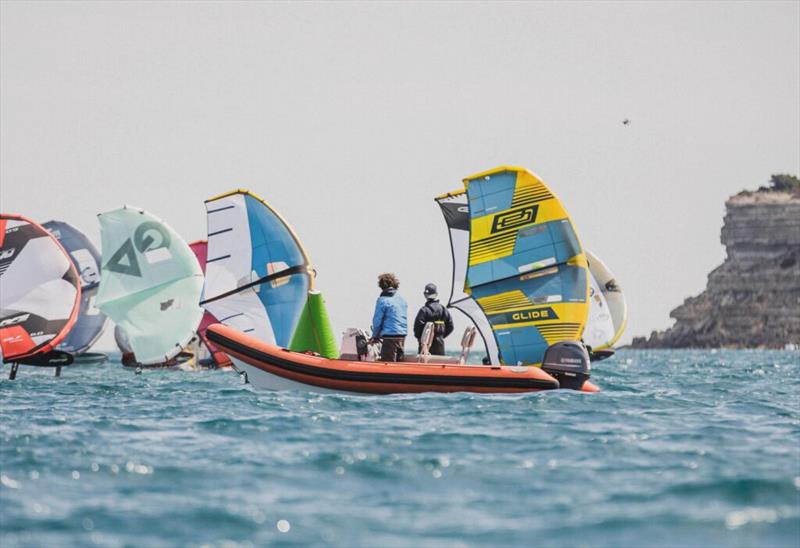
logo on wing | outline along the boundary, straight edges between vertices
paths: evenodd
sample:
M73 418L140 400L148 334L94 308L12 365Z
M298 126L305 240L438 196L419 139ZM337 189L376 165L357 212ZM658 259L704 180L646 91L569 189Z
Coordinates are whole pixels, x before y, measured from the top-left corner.
M16 251L16 248L11 248L0 251L0 260L5 260L10 258L13 257Z
M30 316L30 313L23 313L18 315L10 317L4 318L0 323L0 328L8 327L13 325L17 325L27 321Z
M556 312L550 307L543 307L545 308L531 309L514 313L511 316L511 323L521 322L525 322L541 320L554 320L559 318Z
M142 253L162 248L169 247L171 240L169 233L157 222L149 221L141 224L137 227L134 233L134 242L137 249Z
M137 227L132 238L128 238L122 245L111 257L105 265L105 269L122 274L141 277L141 269L136 254L136 250L143 254L159 249L169 247L171 240L170 234L156 222L149 221L141 224Z
M498 214L494 217L491 230L491 233L494 233L519 227L530 224L535 222L538 210L538 205L532 205Z

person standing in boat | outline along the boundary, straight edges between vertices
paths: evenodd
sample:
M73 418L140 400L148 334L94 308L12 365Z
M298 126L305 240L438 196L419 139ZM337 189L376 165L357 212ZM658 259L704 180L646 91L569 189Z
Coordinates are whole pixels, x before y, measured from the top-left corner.
M430 283L425 286L424 295L426 299L426 303L422 306L417 314L414 324L414 334L418 341L420 341L425 325L429 322L433 322L435 327L434 332L434 339L429 349L430 354L437 355L445 355L445 343L444 339L452 333L454 329L453 320L448 310L438 301L438 290L436 284ZM422 347L420 342L418 351L422 353Z
M378 283L381 293L376 302L372 325L372 340L382 340L381 361L396 362L404 360L404 343L408 332L407 323L407 304L404 298L398 293L399 285L399 279L392 273L383 273L378 278Z

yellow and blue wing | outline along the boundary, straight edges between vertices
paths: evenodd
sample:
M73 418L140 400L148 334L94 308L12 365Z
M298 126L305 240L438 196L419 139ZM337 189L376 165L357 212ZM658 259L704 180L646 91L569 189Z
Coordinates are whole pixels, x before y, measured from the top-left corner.
M505 166L465 178L470 214L469 254L466 286L489 320L500 355L500 362L508 364L539 364L548 346L558 341L580 339L587 320L589 283L586 257L570 217L560 200L540 179L525 169Z

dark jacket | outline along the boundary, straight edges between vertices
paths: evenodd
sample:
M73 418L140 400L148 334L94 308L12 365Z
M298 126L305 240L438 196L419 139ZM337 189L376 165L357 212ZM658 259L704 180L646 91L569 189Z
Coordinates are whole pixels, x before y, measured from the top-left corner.
M451 334L454 329L453 320L448 310L436 299L428 299L425 305L421 307L416 317L414 324L414 334L417 339L421 337L426 323L433 322L436 324L435 339L443 345L444 339Z

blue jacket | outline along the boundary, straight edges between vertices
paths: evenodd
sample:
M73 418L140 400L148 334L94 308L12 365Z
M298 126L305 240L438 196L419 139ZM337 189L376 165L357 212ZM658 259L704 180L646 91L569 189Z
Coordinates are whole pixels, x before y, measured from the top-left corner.
M397 293L393 288L382 292L376 303L372 326L372 336L376 338L386 336L406 336L408 332L407 323L407 304L403 297Z

